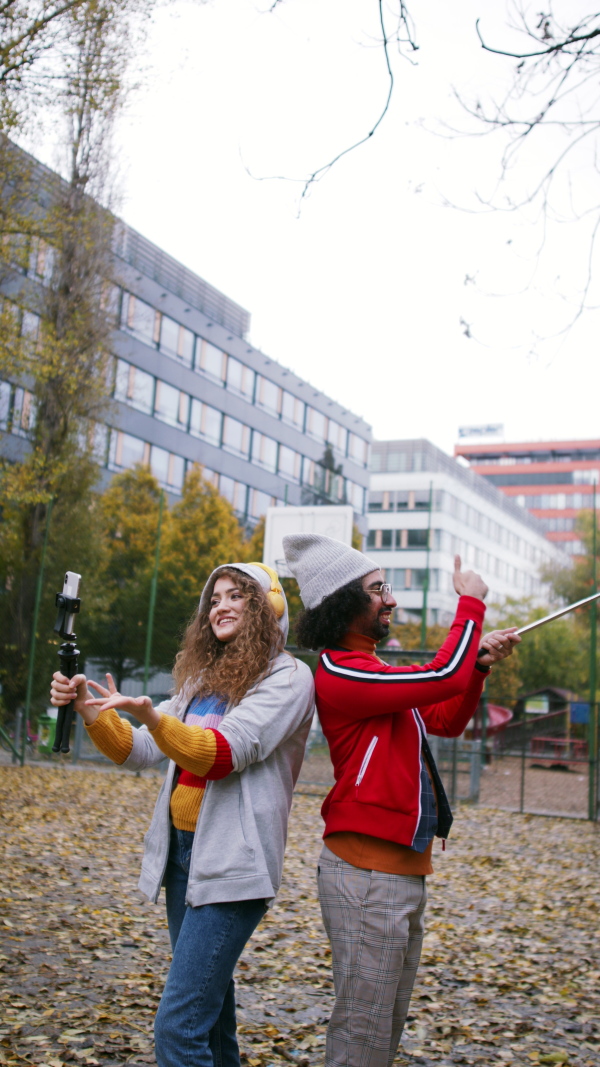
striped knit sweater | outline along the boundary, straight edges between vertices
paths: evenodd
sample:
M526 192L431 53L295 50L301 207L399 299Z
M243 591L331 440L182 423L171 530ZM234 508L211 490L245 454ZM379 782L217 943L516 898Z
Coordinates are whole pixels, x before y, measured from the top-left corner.
M226 777L233 769L230 745L218 729L226 707L225 702L213 695L206 697L195 697L191 702L182 721L170 715L161 715L159 723L151 733L160 750L177 764L178 777L171 796L170 807L172 823L178 829L194 832L207 781ZM120 717L114 708L100 713L95 722L86 728L95 746L116 764L123 764L131 752L133 742L132 725Z

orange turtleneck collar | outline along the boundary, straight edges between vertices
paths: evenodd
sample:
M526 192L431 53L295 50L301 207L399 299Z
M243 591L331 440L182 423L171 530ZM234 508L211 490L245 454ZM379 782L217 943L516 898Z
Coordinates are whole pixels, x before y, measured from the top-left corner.
M342 646L346 649L353 651L361 652L369 655L376 656L376 642L371 638L358 632L350 630L344 636L342 640Z

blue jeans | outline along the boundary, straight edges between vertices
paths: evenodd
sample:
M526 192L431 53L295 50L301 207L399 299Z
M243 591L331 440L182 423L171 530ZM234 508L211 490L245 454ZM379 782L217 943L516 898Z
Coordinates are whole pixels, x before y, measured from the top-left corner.
M245 945L267 910L264 900L245 900L190 907L185 901L194 833L172 829L169 857L165 878L167 913L173 956L166 984L155 1020L155 1050L158 1067L241 1067L236 1032L234 969Z

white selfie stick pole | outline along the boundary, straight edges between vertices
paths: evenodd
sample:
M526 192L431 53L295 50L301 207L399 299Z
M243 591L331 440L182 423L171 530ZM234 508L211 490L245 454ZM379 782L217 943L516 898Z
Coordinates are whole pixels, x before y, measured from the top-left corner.
M540 619L534 621L518 629L516 632L519 635L523 634L547 623L599 598L600 598L600 592L596 592L595 594L580 600L558 610Z

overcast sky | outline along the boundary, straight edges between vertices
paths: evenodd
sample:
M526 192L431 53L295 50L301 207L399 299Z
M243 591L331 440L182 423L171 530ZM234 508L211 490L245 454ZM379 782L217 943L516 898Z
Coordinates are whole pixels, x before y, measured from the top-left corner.
M598 436L598 311L591 311L562 339L532 347L535 334L553 334L566 319L585 276L587 247L580 227L562 222L551 225L542 262L535 268L541 221L533 215L479 211L475 193L486 196L494 189L499 173L500 138L444 138L442 125L470 126L453 97L454 86L467 98L503 92L515 63L482 52L474 30L477 16L490 40L502 46L514 40L505 26L503 6L469 0L411 0L419 46L415 66L393 55L396 82L391 109L372 141L347 156L311 191L298 216L300 184L287 180L256 180L274 175L300 179L368 131L386 98L387 82L375 0L284 0L268 15L269 0L213 0L209 3L178 3L158 12L151 30L141 87L132 99L118 135L123 217L128 223L252 312L251 342L369 421L377 438L424 436L451 452L460 424L503 422L507 441ZM585 158L579 158L575 179L592 198L596 190ZM535 181L534 162L523 159L523 171L515 171L511 190ZM445 199L470 210L444 206ZM569 0L570 11L585 5Z

